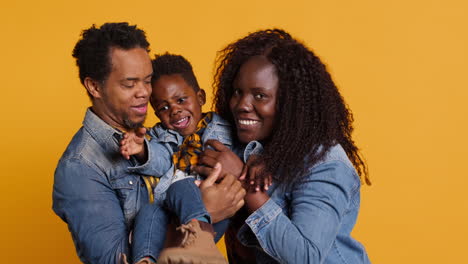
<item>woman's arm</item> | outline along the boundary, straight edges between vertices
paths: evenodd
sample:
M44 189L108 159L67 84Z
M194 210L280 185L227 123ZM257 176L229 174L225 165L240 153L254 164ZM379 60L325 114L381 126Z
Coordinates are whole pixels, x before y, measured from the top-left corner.
M271 256L283 263L322 263L326 258L339 230L343 217L346 213L354 193L359 191L360 182L353 169L339 161L330 161L317 166L299 183L294 184L290 192L284 192L280 187L275 189L271 198L247 218L246 223L257 239L261 247ZM248 227L244 226L241 230L241 238L243 232ZM283 211L283 206L287 206L289 210Z

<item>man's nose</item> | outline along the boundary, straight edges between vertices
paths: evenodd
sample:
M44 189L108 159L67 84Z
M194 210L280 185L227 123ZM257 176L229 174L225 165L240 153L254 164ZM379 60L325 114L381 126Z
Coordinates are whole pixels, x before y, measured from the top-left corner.
M140 82L139 86L138 84L138 89L136 95L138 97L149 97L152 91L152 89L151 84L144 82Z

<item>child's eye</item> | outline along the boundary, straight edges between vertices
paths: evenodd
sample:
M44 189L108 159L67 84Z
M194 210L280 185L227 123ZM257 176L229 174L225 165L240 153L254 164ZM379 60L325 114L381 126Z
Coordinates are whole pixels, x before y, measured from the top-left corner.
M160 112L168 110L170 108L168 106L164 106L162 107L161 107L157 110Z
M178 99L178 103L184 103L182 102L186 101L187 98L185 97L180 98Z

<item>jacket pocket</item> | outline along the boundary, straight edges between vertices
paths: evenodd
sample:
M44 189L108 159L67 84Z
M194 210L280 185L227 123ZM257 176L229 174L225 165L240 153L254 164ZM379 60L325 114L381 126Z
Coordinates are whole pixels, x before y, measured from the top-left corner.
M132 219L136 212L138 186L139 182L139 178L135 176L131 175L125 175L118 178L111 179L111 185L116 193L125 216L127 222Z

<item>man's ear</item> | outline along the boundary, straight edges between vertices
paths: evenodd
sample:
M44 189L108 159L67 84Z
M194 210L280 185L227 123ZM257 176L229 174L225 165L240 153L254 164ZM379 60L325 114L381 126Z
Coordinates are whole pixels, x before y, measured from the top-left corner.
M94 80L89 77L86 77L83 82L85 87L90 94L91 94L93 98L98 98L102 97L102 87L100 82Z
M197 97L198 103L199 103L201 107L202 106L206 103L206 94L204 90L202 89L200 89L197 93Z

